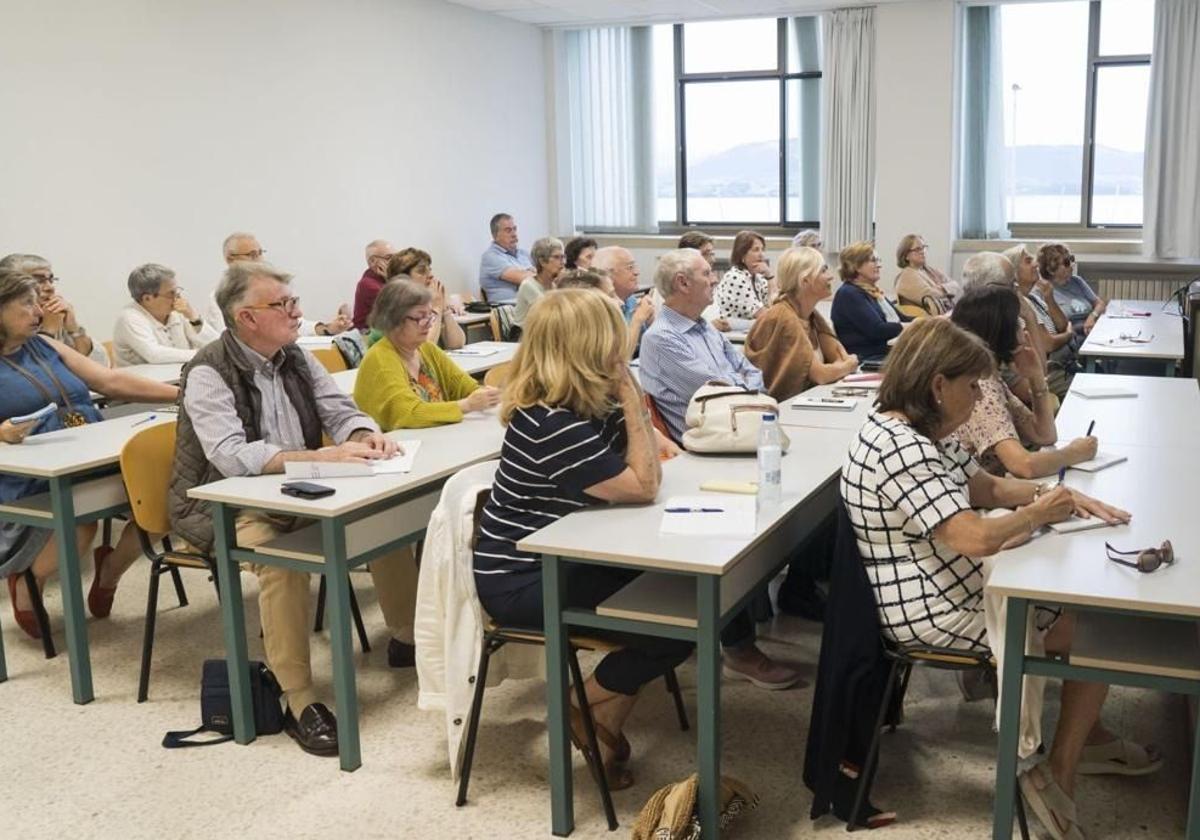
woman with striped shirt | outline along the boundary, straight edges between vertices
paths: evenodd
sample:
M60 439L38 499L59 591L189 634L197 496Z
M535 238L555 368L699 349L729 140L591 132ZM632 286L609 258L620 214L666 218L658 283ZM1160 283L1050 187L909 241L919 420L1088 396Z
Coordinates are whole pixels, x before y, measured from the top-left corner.
M501 408L501 420L508 426L491 495L482 516L474 558L475 580L480 601L490 617L502 625L542 628L543 612L540 556L517 549L516 542L572 512L603 503L649 503L656 498L661 478L658 449L643 397L624 360L626 326L618 309L590 290L574 289L551 292L531 308ZM687 659L693 645L683 641L622 635L627 646L606 655L585 684L611 789L623 789L634 782L623 762L628 760L629 746L621 730L642 685L663 675ZM632 581L638 571L586 565L571 572L566 601L573 606L593 607ZM572 713L573 741L581 743L582 722Z

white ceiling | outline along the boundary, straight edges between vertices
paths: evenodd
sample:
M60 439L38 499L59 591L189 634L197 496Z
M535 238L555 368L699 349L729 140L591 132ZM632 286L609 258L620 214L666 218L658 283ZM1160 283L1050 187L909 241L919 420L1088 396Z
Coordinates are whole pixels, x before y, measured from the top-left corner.
M779 17L845 6L865 5L865 0L739 0L449 0L456 4L527 23L550 27L575 27L607 24L670 23L708 19L762 17ZM905 0L870 0L871 5Z

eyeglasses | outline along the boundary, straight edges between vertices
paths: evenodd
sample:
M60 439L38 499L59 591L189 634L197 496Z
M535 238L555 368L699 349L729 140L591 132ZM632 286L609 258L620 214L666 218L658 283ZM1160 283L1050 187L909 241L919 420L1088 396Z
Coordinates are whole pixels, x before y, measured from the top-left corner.
M929 245L921 245L909 249L909 253L920 252L925 252L929 249Z
M49 276L33 275L37 285L52 285L59 281L59 278L53 274Z
M288 313L294 311L298 306L301 299L297 296L290 296L271 303L251 305L244 306L242 309L256 310L265 309L274 309L284 313Z
M870 389L864 387L842 386L837 386L832 389L833 396L838 397L865 397L870 395Z
M433 312L430 312L423 316L418 316L410 315L404 316L404 319L418 325L424 325L433 323L437 317L437 313Z
M867 261L876 264L882 264L882 259L876 255L872 257Z
M185 290L181 287L178 286L166 292L159 292L154 296L167 298L173 300L177 300L183 296Z
M1106 542L1105 546L1108 559L1119 564L1135 568L1144 573L1154 572L1163 565L1170 566L1176 560L1170 540L1165 540L1158 548L1148 548L1135 551L1119 551ZM1123 558L1131 556L1136 557L1133 561Z
M244 258L256 261L260 259L267 253L266 249L258 249L258 250L242 253L233 253L228 256L235 258Z

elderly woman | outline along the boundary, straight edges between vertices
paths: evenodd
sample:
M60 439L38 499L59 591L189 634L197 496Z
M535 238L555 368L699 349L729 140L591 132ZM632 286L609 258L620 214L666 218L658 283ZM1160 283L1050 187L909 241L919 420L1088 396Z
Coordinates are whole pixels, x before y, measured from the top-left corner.
M439 348L429 340L430 330L438 316L432 305L432 294L429 289L412 281L397 279L388 282L375 300L369 323L384 336L364 356L355 381L354 400L361 410L370 415L385 432L399 428L421 428L460 422L465 414L493 407L500 401L497 388L484 387L464 372Z
M107 366L110 362L102 345L93 341L77 318L73 305L56 290L59 278L55 276L51 263L42 257L30 254L11 254L0 260L0 268L24 273L34 277L37 282L38 303L42 311L41 333Z
M1047 354L1046 380L1051 391L1060 401L1064 399L1077 366L1076 353L1078 341L1069 320L1053 296L1053 288L1050 282L1039 278L1035 256L1025 244L1018 244L1002 252L1016 270L1017 287L1025 303L1033 313L1036 325L1025 322Z
M618 309L593 292L573 289L551 293L530 313L525 336L515 357L513 375L505 391L500 420L508 426L490 499L484 508L474 558L476 588L485 611L500 624L536 628L543 627L541 556L520 550L516 543L530 533L574 512L609 503L651 503L657 497L661 475L655 440L642 393L624 361L626 325ZM630 746L621 731L643 685L667 673L687 658L692 644L676 640L621 635L621 647L601 660L585 686L610 787L622 790L634 782L624 763ZM636 571L591 565L574 570L568 585L567 603L591 609L637 576ZM572 714L572 739L578 747L585 743L581 718Z
M809 247L820 251L823 246L821 235L819 231L812 229L804 229L795 234L792 241L793 247Z
M535 242L530 252L535 271L534 275L525 279L519 287L512 319L514 328L521 329L532 305L546 293L554 288L555 281L563 269L565 258L563 245L560 239L552 237L543 237Z
M745 343L746 358L762 371L767 391L778 400L785 400L813 386L837 381L858 368L858 358L847 351L834 335L831 327L816 310L816 304L831 294L832 274L819 251L812 248L789 248L780 258L778 265L779 297L753 325Z
M1016 397L997 373L979 380L980 396L969 419L954 433L954 439L990 473L1001 477L1007 473L1026 479L1053 475L1061 469L1094 458L1099 441L1091 436L1078 438L1059 449L1049 448L1030 450L1025 446L1050 447L1056 443L1055 410L1056 404L1027 333L1019 329L1019 305L1016 293L1010 289L985 285L970 289L956 305L951 316L953 322L983 340L999 363L1012 365L1016 372L1030 384L1033 410Z
M931 315L941 315L952 309L955 285L939 270L928 265L926 261L928 246L922 237L916 234L908 234L902 238L896 252L897 265L901 270L893 283L899 303L921 307Z
M577 269L591 269L593 259L599 246L595 239L588 237L575 237L567 243L564 250L565 268L570 270Z
M876 597L882 632L897 642L974 649L996 648L1003 640L986 637L982 558L1028 538L1038 527L1076 515L1097 516L1109 522L1127 522L1130 515L1066 487L997 477L981 469L950 436L971 416L979 394L979 382L993 373L992 355L981 341L944 318L921 319L898 341L889 358L875 411L868 417L851 446L842 474L841 495ZM1154 769L1160 758L1148 758L1141 747L1121 741L1102 727L1098 717L1108 688L1103 683L1064 682L1057 732L1048 760L1024 772L1019 780L1022 794L1054 837L1080 837L1072 796L1081 757L1088 771L1115 772L1117 763L1104 760L1114 745L1141 753L1143 773ZM1068 614L1055 621L1044 639L1047 651L1069 651L1074 621ZM999 516L982 516L975 508L1011 509Z
M144 364L182 363L190 361L196 350L218 338L218 332L205 322L187 301L172 269L156 264L145 264L134 269L128 277L128 289L133 301L121 310L113 329L113 345L117 366Z
M765 239L754 231L742 231L736 235L731 252L731 267L723 276L718 287L716 297L720 315L734 326L748 329L752 320L760 316L771 301L773 273L765 257Z
M0 418L0 441L19 446L27 437L102 420L88 389L116 398L161 403L173 402L178 396L178 389L103 366L52 338L39 334L42 315L34 276L0 268ZM16 622L29 636L40 639L40 632L22 574L31 568L39 587L57 568L57 549L51 529L3 522L0 526L0 577L6 577ZM100 548L95 551L95 571L87 600L91 613L100 619L109 615L119 578L141 554L135 528L125 528L114 549ZM0 504L47 491L45 481L18 476L0 475ZM77 528L77 541L81 554L90 546L96 531L94 522ZM14 425L11 418L37 412L53 402L58 408L39 420Z
M387 265L387 280L404 279L413 281L430 289L432 296L431 304L437 316L430 329L429 341L445 349L452 350L462 348L466 343L465 333L454 316L462 313L461 303L456 305L452 299L447 298L445 287L434 275L430 255L422 249L410 247L401 250L389 258ZM367 346L371 347L383 336L376 330L371 330L367 337Z
M843 282L834 297L831 314L837 335L847 350L862 359L880 360L888 354L888 343L900 334L911 319L899 312L878 287L880 276L880 260L870 242L857 242L843 249L840 254L839 274Z
M1037 261L1040 277L1052 283L1053 296L1070 321L1075 332L1086 336L1106 309L1107 300L1099 297L1082 277L1074 273L1076 258L1066 246L1060 243L1047 243L1038 248Z

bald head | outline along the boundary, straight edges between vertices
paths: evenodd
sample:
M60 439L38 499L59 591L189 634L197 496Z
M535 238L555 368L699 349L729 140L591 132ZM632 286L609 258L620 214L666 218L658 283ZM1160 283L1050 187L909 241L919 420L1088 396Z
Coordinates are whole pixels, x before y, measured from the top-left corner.
M381 278L386 278L388 274L387 269L388 260L397 250L389 241L377 239L369 243L364 250L368 269L373 272Z
M259 262L265 253L254 234L245 232L235 232L226 237L223 243L223 255L227 265L232 265L237 262Z
M638 290L640 271L636 258L628 249L618 246L608 246L598 250L593 259L592 267L606 272L613 282L614 291L621 301L625 301Z

